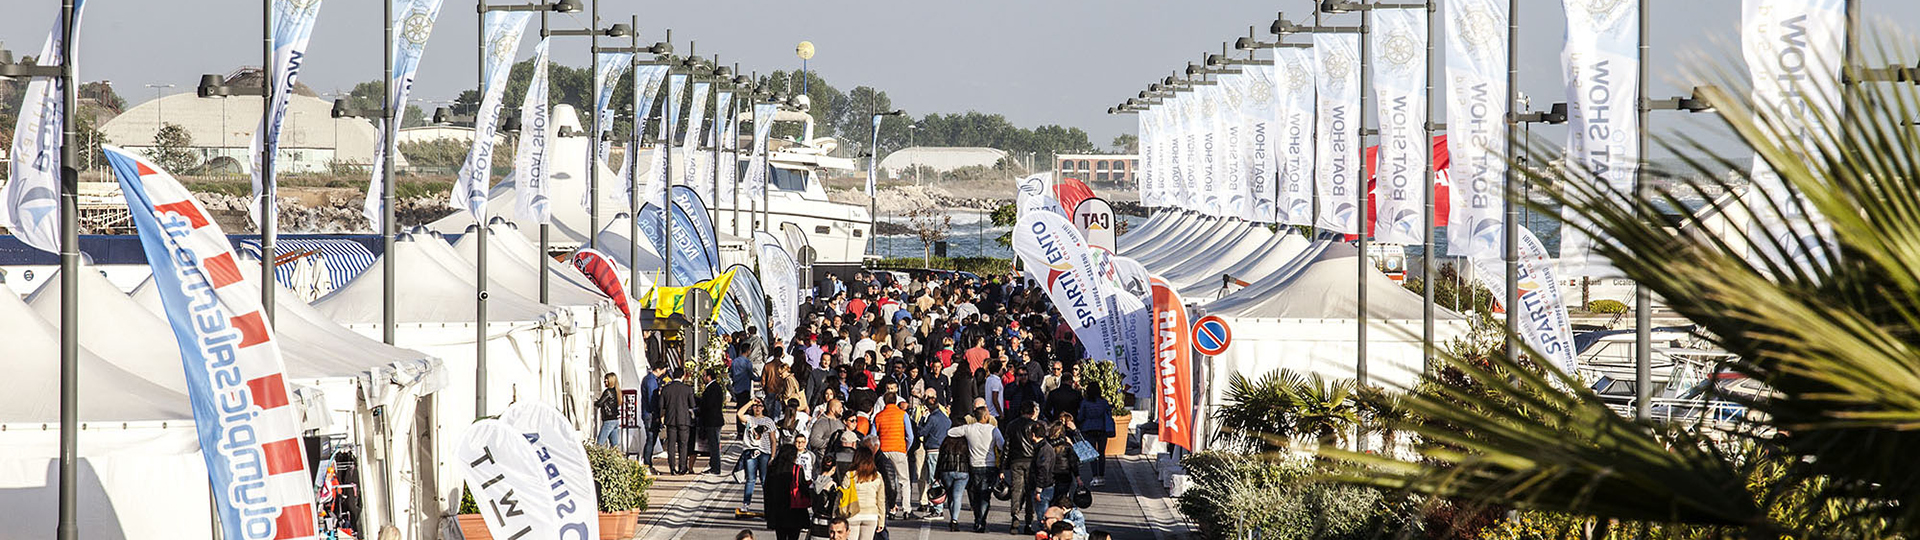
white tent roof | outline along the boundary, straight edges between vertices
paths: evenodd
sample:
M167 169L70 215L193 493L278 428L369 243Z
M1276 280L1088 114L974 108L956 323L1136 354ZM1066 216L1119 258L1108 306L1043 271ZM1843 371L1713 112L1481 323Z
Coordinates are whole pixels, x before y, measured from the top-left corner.
M588 208L580 203L588 189L587 157L589 142L585 135L554 137L551 152L555 159L549 160L552 222L550 242L565 245L578 245L587 243ZM488 194L487 216L504 218L520 223L518 232L530 240L538 240L539 224L522 220L515 214L516 196L514 179L510 175L492 186ZM602 200L601 219L609 219L618 211L628 208L615 171L601 163L599 170ZM427 229L445 234L460 234L475 221L465 212L458 212L426 225ZM562 104L554 108L553 116L561 132L584 134L577 111L571 106ZM642 157L642 166L652 162Z
M13 383L8 391L0 393L0 423L40 423L58 421L60 392L59 331L14 295L0 293L0 328L7 328L4 362L7 376ZM82 347L79 354L80 419L87 421L135 421L192 419L186 396L181 392L164 387L125 370Z
M1130 252L1144 242L1153 238L1188 218L1188 213L1163 210L1152 214L1146 222L1138 226L1134 227L1117 239L1116 247L1119 252L1125 253Z
M1228 317L1310 319L1351 319L1357 317L1358 289L1355 282L1358 259L1356 247L1342 242L1319 240L1289 265L1257 283L1204 306L1206 313ZM1423 298L1406 290L1377 270L1370 269L1366 274L1370 319L1407 320L1422 318ZM1459 315L1450 311L1437 310L1437 318L1458 320Z
M1149 253L1161 246L1173 240L1176 235L1183 232L1197 232L1217 225L1218 220L1196 214L1186 214L1179 217L1151 235L1133 240L1130 246L1124 243L1117 246L1123 255L1136 258Z
M1224 275L1249 283L1257 283L1299 256L1311 243L1303 236L1290 231L1282 234L1276 234L1265 244L1240 261L1229 267L1208 273L1188 276L1187 283L1179 289L1183 297L1196 299L1217 293L1223 287L1220 278Z
M1209 245L1197 245L1190 248L1186 259L1173 262L1161 275L1171 283L1184 284L1200 276L1217 277L1217 271L1236 264L1265 246L1275 235L1264 225L1249 224L1236 235L1225 241Z
M177 342L150 277L136 289L136 295L150 298L151 306L121 292L97 272L87 271L79 274L82 313L81 342L124 369L167 388L186 388ZM316 379L359 376L380 371L394 364L415 375L431 369L437 363L424 353L388 346L341 328L290 295L277 295L274 325L289 377L296 379ZM59 280L55 280L27 300L31 307L50 322L59 320ZM239 285L257 292L258 266L240 265L248 280ZM94 334L93 329L112 329Z
M518 236L507 226L495 224L487 238L489 248L488 279L497 286L516 291L528 291L537 296L539 288L539 271L533 266L543 262L532 258L532 254L514 244ZM551 304L569 306L591 306L606 302L607 298L596 290L588 290L571 281L569 276L549 269L552 273L549 282L549 299ZM470 268L477 264L477 234L464 234L452 248Z
M1212 246L1226 244L1239 236L1248 226L1245 222L1228 219L1218 219L1217 225L1198 235L1177 235L1168 242L1152 251L1136 257L1143 266L1154 273L1164 273L1188 261L1201 250Z
M395 313L396 321L403 323L475 323L475 288L471 266L452 255L450 246L432 237L404 235L395 241L394 253L383 254L375 269L388 257L397 257ZM320 313L341 324L362 324L379 323L382 319L383 283L382 271L370 270L311 304ZM487 316L492 322L530 322L550 320L556 310L496 284L489 289ZM446 251L437 251L428 247L436 242Z
M632 263L630 259L637 253L640 270L644 273L659 274L664 267L664 261L656 252L650 241L630 242L628 236L631 231L631 219L623 213L607 224L598 235L595 247L620 264L631 268Z

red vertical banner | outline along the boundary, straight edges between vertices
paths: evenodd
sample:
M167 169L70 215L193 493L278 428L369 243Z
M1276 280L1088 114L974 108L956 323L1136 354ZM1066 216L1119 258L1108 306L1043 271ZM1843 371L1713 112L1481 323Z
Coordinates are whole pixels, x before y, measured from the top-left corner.
M1156 276L1152 280L1152 302L1154 333L1154 360L1156 383L1156 405L1159 409L1159 440L1192 451L1194 444L1192 354L1192 340L1188 314L1180 296L1168 283Z

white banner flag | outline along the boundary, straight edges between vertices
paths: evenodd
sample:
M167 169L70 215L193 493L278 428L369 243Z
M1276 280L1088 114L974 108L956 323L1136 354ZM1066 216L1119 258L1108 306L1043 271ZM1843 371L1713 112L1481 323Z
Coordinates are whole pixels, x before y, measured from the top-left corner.
M663 85L668 66L661 65L644 65L636 67L634 72L635 120L629 144L630 153L639 152L641 147L645 145L644 139L646 128L652 116L654 99ZM635 165L624 168L620 175L623 197L630 197L637 183L635 179L639 156L633 154L626 161Z
M562 412L551 405L528 401L522 401L509 406L500 416L500 420L519 431L529 447L540 460L540 465L552 494L551 500L555 512L564 522L583 523L585 527L584 539L599 539L598 495L588 458L581 443L584 439L578 430L572 427Z
M272 7L273 64L266 69L270 84L270 105L250 145L250 164L252 168L252 200L247 209L257 228L262 222L261 203L274 192L275 171L266 167L263 157L270 155L278 157L279 136L286 116L286 110L301 68L322 0L274 0Z
M695 82L690 97L690 106L682 144L683 166L682 183L692 188L699 196L703 205L709 208L713 208L711 178L706 169L709 156L707 151L701 148L700 141L706 137L705 123L711 83L703 82Z
M1428 106L1425 86L1428 73L1426 58L1427 14L1426 9L1383 9L1374 11L1373 31L1370 35L1373 57L1375 105L1379 115L1379 146L1375 165L1375 237L1380 242L1410 245L1423 243L1424 189L1431 149L1425 134Z
M442 4L442 0L393 0L400 4L395 6L393 25L395 31L393 53L394 63L392 77L387 83L387 109L395 112L395 117L404 121L408 96L423 53ZM363 204L362 213L376 231L385 230L382 223L383 213L385 131L380 122L376 122L376 136L370 183Z
M1814 126L1832 123L1839 111L1839 73L1844 65L1845 0L1744 0L1741 27L1742 49L1753 84L1752 96L1755 106L1771 112L1781 127L1800 133L1805 145L1813 145ZM1748 204L1755 214L1755 227L1749 232L1752 257L1764 257L1782 265L1789 263L1808 269L1828 265L1824 253L1775 253L1774 240L1785 246L1814 245L1813 238L1832 234L1824 220L1758 156L1754 157L1751 174L1755 190L1765 199L1748 198ZM1787 215L1780 215L1771 209L1777 204Z
M1362 233L1361 214L1357 193L1364 188L1357 147L1361 104L1360 71L1358 52L1359 36L1350 34L1317 34L1313 36L1317 79L1317 105L1316 178L1319 182L1316 189L1318 216L1315 226L1334 232L1352 234Z
M1188 94L1182 99L1181 122L1183 150L1185 154L1183 162L1184 167L1183 200L1187 208L1202 212L1206 211L1206 193L1203 179L1210 169L1209 162L1202 154L1202 141L1206 126L1201 117L1202 109L1201 104L1206 98L1197 90Z
M1221 101L1216 117L1215 127L1222 134L1216 142L1221 156L1219 180L1221 215L1231 217L1241 217L1250 211L1250 195L1248 191L1245 144L1252 139L1248 137L1243 110L1249 100L1250 86L1245 76L1239 73L1220 76L1218 97Z
M522 129L515 157L515 166L512 178L517 196L516 203L516 217L529 223L551 224L551 203L550 160L551 146L557 130L556 123L551 121L549 76L550 64L548 55L550 38L544 38L536 45L534 71L521 107Z
M1138 147L1139 161L1135 176L1137 192L1143 207L1154 207L1158 206L1152 183L1154 175L1154 162L1152 144L1153 133L1149 125L1152 114L1152 109L1136 112L1136 143Z
M768 154L768 141L774 119L779 109L778 104L766 103L753 105L753 114L754 130L749 169L745 182L745 192L752 201L760 201L764 199L770 172L770 166Z
M1311 49L1286 48L1275 50L1276 96L1276 113L1279 119L1278 135L1280 139L1278 160L1279 178L1277 209L1279 222L1290 225L1313 225L1313 196L1315 187L1316 155L1316 72L1314 66L1314 53Z
M799 267L789 251L783 247L777 237L767 231L757 231L753 234L756 241L759 267L758 274L765 291L770 299L769 324L774 336L791 336L797 327L799 299Z
M484 220L488 195L496 134L503 106L502 102L512 62L527 23L531 17L531 12L502 12L486 14L486 56L484 60L482 97L476 115L474 138L469 153L462 166L449 200L451 206L468 211L477 223Z
M1098 262L1094 258L1094 253L1067 218L1054 212L1030 211L1021 214L1013 232L1013 248L1032 277L1044 285L1050 298L1083 344L1088 354L1097 360L1114 361L1114 347L1120 338L1117 317L1110 317L1110 305L1101 289L1103 280Z
M737 186L733 181L737 176L730 175L728 171L737 170L737 164L731 167L726 166L734 160L729 152L735 142L728 140L734 119L731 109L733 97L732 91L718 91L715 106L715 119L710 137L711 141L710 146L720 152L719 161L709 168L709 182L718 189L720 199L714 209L734 206L734 191Z
M1198 209L1210 216L1222 216L1224 189L1224 135L1217 120L1224 101L1219 85L1196 86L1194 127L1197 136L1199 204Z
M1158 124L1161 135L1156 137L1156 143L1162 153L1160 183L1161 200L1162 206L1186 207L1184 184L1186 175L1183 163L1188 159L1183 151L1184 131L1181 120L1183 116L1184 98L1177 95L1165 100L1157 112L1159 117Z
M1566 86L1568 109L1568 141L1565 154L1576 164L1570 171L1586 182L1603 182L1622 195L1632 193L1641 150L1638 144L1638 120L1635 107L1638 100L1638 3L1586 0L1564 0L1568 21L1567 36L1562 54L1563 80ZM1562 213L1569 225L1561 227L1560 261L1569 274L1596 277L1618 276L1607 260L1592 253L1592 240L1573 225L1581 219L1571 211Z
M61 216L59 197L61 160L63 137L63 91L58 79L41 77L29 80L22 99L12 142L8 181L0 192L0 224L29 246L51 253L59 253ZM42 65L57 64L64 55L61 45L65 31L56 15L56 24L38 56ZM83 3L76 3L74 27L78 28Z
M1506 85L1508 18L1504 0L1446 0L1446 36L1449 150L1450 154L1451 203L1447 238L1449 255L1472 257L1502 257L1504 252L1503 207L1507 166L1505 117L1510 109Z
M592 485L575 487L559 479L558 466L551 472L520 429L500 419L483 418L468 426L454 457L492 537L531 539L590 538L588 523L597 523L597 508L568 508L557 494L560 488L593 490Z
M613 131L614 123L611 101L618 85L618 81L632 64L633 53L627 52L618 53L596 53L595 86L596 92L594 114L599 121L599 132L594 137L594 161L597 165L606 163L612 140L604 135ZM582 191L581 207L591 206L592 189ZM613 193L603 193L602 197L610 197ZM628 146L630 151L638 147Z
M1575 349L1569 317L1554 269L1555 265L1544 247L1531 231L1523 228L1519 231L1521 236L1518 270L1519 306L1505 306L1508 316L1521 317L1519 324L1522 341L1542 354L1560 370L1570 373L1575 369ZM1504 259L1487 257L1473 259L1479 281L1490 290L1495 299L1506 299Z
M1247 95L1241 109L1242 120L1246 126L1243 138L1243 165L1246 172L1246 187L1249 202L1243 208L1241 218L1266 224L1276 222L1276 206L1277 157L1281 139L1275 131L1278 125L1275 106L1276 99L1272 66L1246 66Z

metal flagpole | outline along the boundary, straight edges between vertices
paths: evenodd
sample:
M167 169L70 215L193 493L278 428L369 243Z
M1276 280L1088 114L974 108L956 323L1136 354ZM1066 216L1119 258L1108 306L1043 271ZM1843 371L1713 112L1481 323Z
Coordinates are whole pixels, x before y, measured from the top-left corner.
M1651 378L1651 295L1648 288L1636 281L1635 288L1635 418L1643 421L1650 420ZM1644 151L1648 139L1649 125L1648 81L1650 74L1648 63L1650 18L1648 2L1641 1L1637 7L1638 27L1638 85L1636 101L1638 118L1637 149L1643 163L1635 166L1634 188L1637 195L1644 195L1646 183L1644 177Z
M736 85L734 98L729 102L730 105L725 125L732 128L719 134L726 140L730 156L726 172L733 184L732 211L732 228L734 236L740 236L742 232L739 221L740 217L740 208L743 204L740 182L738 120L740 104L743 99L751 98L752 94L750 87ZM736 64L733 70L737 77L740 67ZM752 242L748 242L748 246L753 246ZM716 172L719 170L716 164Z
M538 300L542 305L550 302L550 280L546 262L549 256L551 223L540 223L539 228L538 250L534 266L538 274L539 289ZM540 35L543 41L550 36L549 19L549 11L543 10L540 13ZM523 189L528 186L516 185L516 189Z
M634 78L634 87L632 92L634 116L626 156L628 176L629 232L627 246L629 256L628 265L629 273L628 290L630 311L638 309L640 300L638 286L641 273L638 263L638 250L640 239L639 214L641 207L640 187L638 183L638 156L648 120L640 115L644 91L644 83L640 75L639 28L637 15L632 15L630 25L634 30L629 34L630 46L635 49L631 58L629 72ZM638 328L629 328L629 338L636 346L640 341ZM644 364L645 360L636 356L635 361ZM637 327L637 321L629 321Z
M660 135L663 144L660 150L666 154L662 161L662 174L667 183L661 209L663 215L662 232L663 244L660 255L663 259L662 282L664 286L673 286L672 260L673 244L672 240L673 222L671 218L673 175L672 163L675 128L673 120L678 110L676 95L679 91L671 76L677 68L669 55L669 67L664 77L664 98L662 110ZM690 42L688 58L692 57L694 44ZM667 41L671 44L671 28L666 33Z
M1367 286L1370 264L1368 236L1371 232L1369 225L1372 214L1365 177L1356 181L1355 198L1359 210L1356 275L1357 295L1357 337L1356 386L1363 387L1368 384L1368 332L1369 306ZM1371 17L1366 0L1360 0L1359 50L1360 62L1359 76L1360 108L1355 126L1357 161L1356 170L1364 177L1367 169L1365 141L1369 110L1366 103L1369 87L1371 61L1369 57L1370 49L1369 37ZM1358 439L1360 448L1365 449L1365 441Z
M716 211L720 202L719 168L720 150L720 133L723 123L719 117L724 111L719 110L716 102L713 121L713 130L709 132L702 128L703 139L707 135L711 135L711 139L709 151L712 170L707 175L711 184L711 200ZM712 75L715 80L713 90L716 94L715 100L722 86L728 83L720 74L722 68L719 54L714 54L714 69ZM718 211L708 212L712 230L717 231ZM718 249L717 245L713 248Z
M276 133L271 122L275 99L273 9L271 0L262 0L263 60L262 76L263 116L262 128L268 131L261 136L262 146L260 170L262 197L260 212L261 303L263 312L269 326L273 325L275 314L274 294L276 286L275 269L275 245L277 181L274 174L277 149ZM72 55L73 51L67 49L63 54Z
M1518 304L1518 257L1519 231L1516 172L1510 163L1505 171L1504 194L1504 215L1505 238L1504 255L1506 278L1505 319L1506 352L1509 360L1517 362L1521 350L1518 344L1519 328L1516 311ZM1507 69L1507 85L1505 98L1508 109L1504 154L1507 160L1512 161L1515 146L1515 129L1518 121L1511 108L1516 99L1517 68L1518 0L1509 0L1508 4Z
M1424 208L1423 219L1422 295L1423 299L1422 337L1423 349L1423 370L1433 370L1435 350L1435 282L1437 274L1434 237L1435 231L1434 223L1436 208L1434 184L1437 174L1437 165L1431 157L1431 144L1437 126L1433 120L1434 102L1433 95L1434 81L1433 74L1434 46L1436 34L1435 14L1437 5L1434 0L1427 0L1426 5L1427 14L1426 25L1427 40L1426 47L1426 65L1425 81L1427 97L1425 130L1423 136L1424 151L1428 153L1428 164L1423 191Z
M58 512L56 534L59 540L75 540L78 535L76 520L77 499L78 361L79 265L80 259L77 216L79 172L77 167L79 159L76 119L77 101L75 84L76 74L77 17L75 0L62 0L59 86L62 94L61 189L60 195L61 229L60 265L61 295L60 406Z
M587 245L590 249L595 245L599 229L598 222L600 206L599 176L600 160L599 151L603 127L599 105L604 98L600 94L606 91L606 84L595 80L594 99L592 113L592 129L588 138L587 151L588 155L587 168L589 202L588 206L589 221L587 231ZM597 53L602 26L598 8L599 0L592 0L591 5L590 42L589 57L595 73L599 72ZM544 261L537 268L544 278L547 271Z
M475 237L476 247L475 345L476 369L476 386L475 417L485 416L487 408L487 361L486 340L488 287L487 282L488 248L487 233L489 232L487 210L491 200L490 196L481 206L480 212L476 217ZM476 97L476 119L481 113L479 107L487 91L486 63L488 54L486 28L486 3L482 0L478 3L479 15L477 41L477 76L479 93ZM491 163L479 165L478 169L481 176L480 188L490 194ZM392 282L392 276L388 276L388 283ZM475 137L479 135L476 124ZM482 143L476 139L473 144Z
M397 149L397 115L394 110L396 104L391 100L395 89L383 88L389 99L382 116L384 124L382 190L382 220L380 232L383 246L382 269L383 284L382 309L382 336L385 343L393 345L396 339L394 242L397 231L395 185L396 178L395 165ZM392 15L392 0L384 0L385 20L384 84L390 85L393 78L394 65Z

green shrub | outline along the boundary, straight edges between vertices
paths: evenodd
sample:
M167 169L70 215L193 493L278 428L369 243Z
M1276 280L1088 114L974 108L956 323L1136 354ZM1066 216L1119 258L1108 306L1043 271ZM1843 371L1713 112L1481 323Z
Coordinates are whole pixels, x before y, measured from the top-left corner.
M1189 488L1178 499L1180 510L1201 527L1204 539L1223 540L1254 537L1277 540L1390 538L1419 528L1416 503L1375 489L1334 484L1315 479L1320 472L1311 459L1215 452L1204 452L1187 456L1182 462L1190 478Z
M1592 300L1587 306L1588 311L1594 313L1615 314L1626 313L1628 309L1627 305L1620 301L1608 299Z
M1112 406L1112 411L1114 415L1129 414L1123 405L1122 389L1123 385L1114 363L1110 361L1090 361L1085 364L1082 373L1082 380L1085 387L1089 392L1096 392Z
M987 257L960 257L956 258L934 257L928 260L917 257L882 258L871 265L875 268L898 268L917 269L925 265L933 269L965 271L985 277L1006 272L1012 268L1010 259Z
M654 480L647 474L645 466L638 461L628 458L619 450L586 443L586 451L598 493L598 511L603 512L617 512L633 509L645 510L649 504L647 492Z

